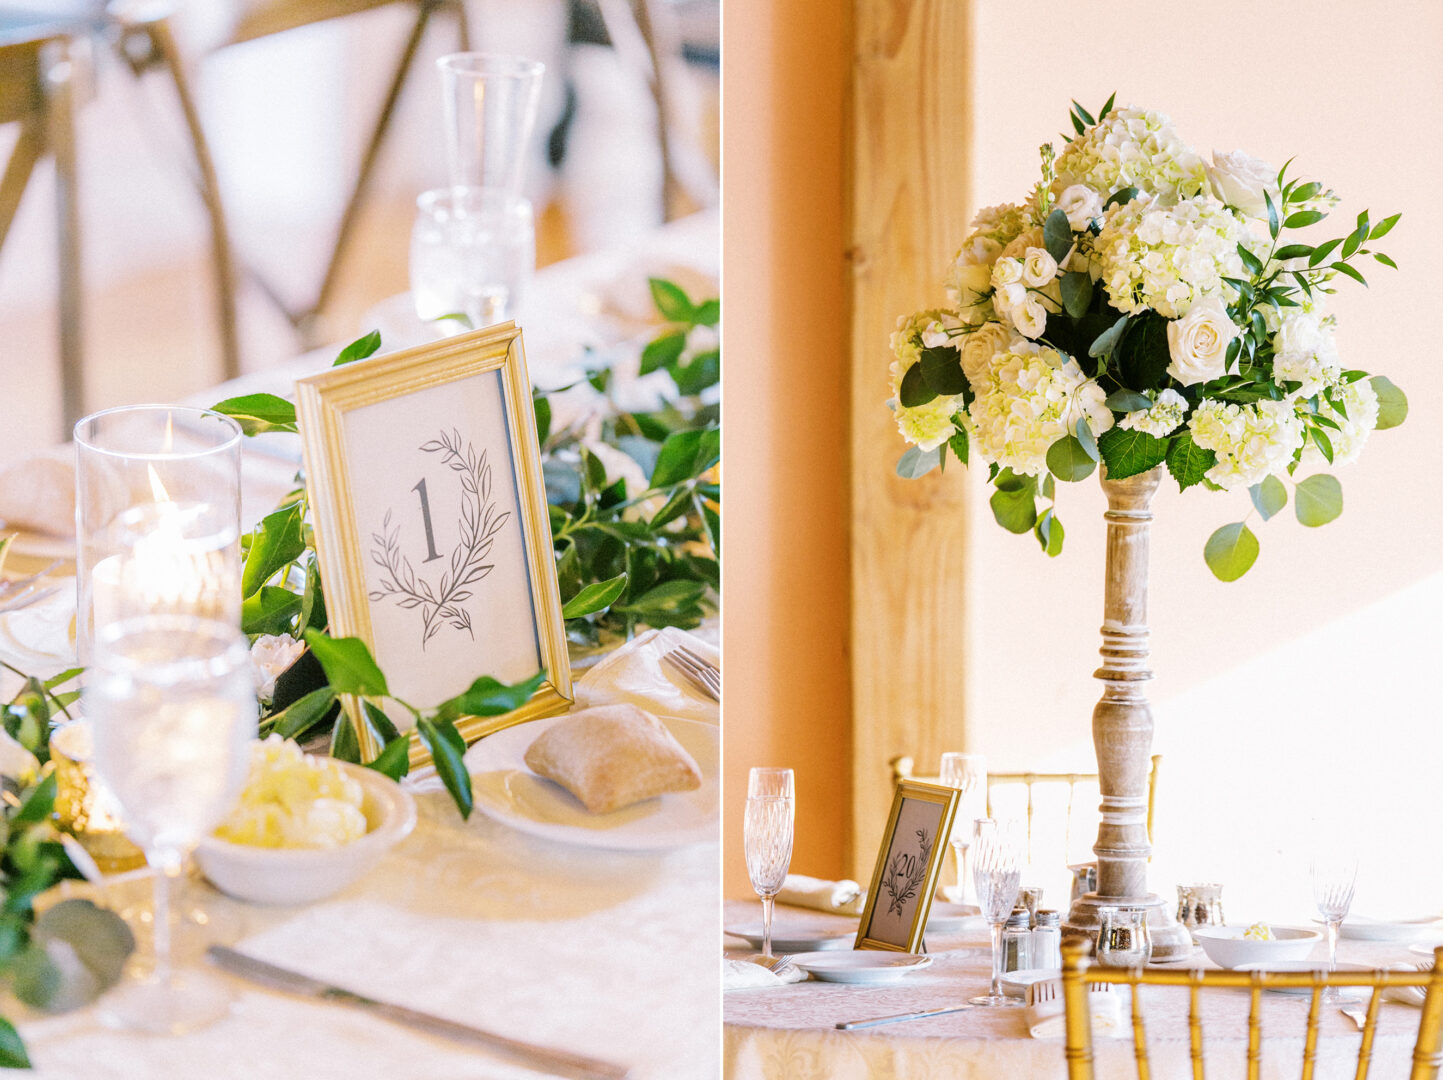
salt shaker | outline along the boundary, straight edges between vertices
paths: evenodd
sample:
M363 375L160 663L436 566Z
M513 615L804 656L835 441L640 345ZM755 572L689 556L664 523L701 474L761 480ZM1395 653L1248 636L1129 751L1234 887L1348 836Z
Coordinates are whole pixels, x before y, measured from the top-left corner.
M1061 942L1060 913L1055 910L1042 910L1036 911L1035 924L1031 937L1031 967L1042 969L1056 970L1061 968L1061 959L1060 946Z
M1004 928L1002 936L1003 972L1009 972L1027 969L1033 966L1032 961L1031 935L1028 912L1024 908L1013 911Z

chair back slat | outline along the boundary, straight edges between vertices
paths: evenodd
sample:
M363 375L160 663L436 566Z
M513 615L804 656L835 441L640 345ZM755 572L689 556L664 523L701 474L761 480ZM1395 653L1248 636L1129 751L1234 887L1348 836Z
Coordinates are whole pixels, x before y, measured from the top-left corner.
M1307 1023L1302 1065L1302 1080L1312 1080L1316 1064L1320 1017L1323 989L1320 973L1314 973L1317 975L1311 997Z
M1261 1028L1261 1010L1262 972L1254 971L1251 979L1248 1025L1247 1068L1248 1080L1259 1080L1261 1069L1262 1033Z
M1373 1043L1375 1038L1377 1018L1382 999L1382 988L1376 988L1371 995L1365 1021L1360 1048L1355 1080L1366 1080L1370 1069Z
M1141 996L1139 987L1133 986L1130 993L1135 1055L1137 1064L1138 1080L1150 1080L1150 1066L1146 1038L1145 1025L1141 1008Z
M1443 945L1434 950L1434 963L1427 986L1410 1080L1435 1080L1443 1066Z
M1205 1080L1205 1067L1203 1053L1203 1036L1201 1023L1200 1004L1201 971L1196 971L1196 976L1189 988L1189 1015L1190 1055L1192 1064L1194 1080Z

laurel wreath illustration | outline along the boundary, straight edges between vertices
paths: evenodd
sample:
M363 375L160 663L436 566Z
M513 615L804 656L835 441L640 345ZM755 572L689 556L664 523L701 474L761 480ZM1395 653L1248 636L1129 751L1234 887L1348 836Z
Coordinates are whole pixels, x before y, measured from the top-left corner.
M912 899L924 881L932 845L927 829L919 828L916 832L920 849L916 857L901 851L894 856L882 881L882 888L890 895L889 912L901 915L906 903Z
M491 497L492 471L486 450L478 456L471 443L463 441L455 429L421 445L422 452L442 455L442 462L458 477L463 493L458 542L450 555L449 566L436 584L416 573L409 558L399 552L400 525L392 526L392 511L384 514L381 533L373 533L372 561L385 572L377 589L369 594L373 603L393 596L401 609L420 610L422 618L422 649L446 625L474 636L470 613L461 605L473 596L472 586L490 574L494 564L485 562L498 534L510 516L510 510L498 513Z

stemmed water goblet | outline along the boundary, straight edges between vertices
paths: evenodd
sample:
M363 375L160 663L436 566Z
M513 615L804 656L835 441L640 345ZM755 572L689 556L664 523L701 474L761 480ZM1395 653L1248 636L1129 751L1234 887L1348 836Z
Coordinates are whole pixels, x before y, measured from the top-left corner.
M1003 1007L1021 1005L1021 1001L1004 996L1001 989L1003 928L1017 901L1021 878L1021 855L1013 829L989 818L975 821L971 848L974 884L982 914L989 924L992 948L992 975L989 993L970 999L970 1004L987 1007Z
M763 905L762 957L772 958L771 929L774 899L785 881L791 858L794 829L794 777L792 769L755 767L750 770L744 825L744 845L749 878Z
M170 916L172 883L180 876L186 856L227 814L244 784L249 762L248 745L256 736L257 710L254 679L246 637L230 624L194 616L153 615L115 622L100 632L84 690L84 705L94 728L94 769L118 802L127 833L144 850L154 873L153 967L141 977L131 979L106 997L104 1020L115 1026L170 1035L205 1026L229 1010L231 995L223 982L200 969L178 969L172 961Z
M1350 909L1356 882L1358 863L1355 853L1335 848L1324 848L1314 853L1310 867L1310 874L1314 900L1319 912L1326 924L1329 972L1335 972L1337 945L1341 924ZM1323 1001L1336 1004L1344 996L1337 988L1329 986L1324 992Z
M984 755L955 752L946 752L941 757L940 782L959 791L959 811L955 820L950 839L957 865L957 886L955 899L957 903L966 903L969 879L967 860L973 821L977 815L966 813L978 791L985 791L987 775Z

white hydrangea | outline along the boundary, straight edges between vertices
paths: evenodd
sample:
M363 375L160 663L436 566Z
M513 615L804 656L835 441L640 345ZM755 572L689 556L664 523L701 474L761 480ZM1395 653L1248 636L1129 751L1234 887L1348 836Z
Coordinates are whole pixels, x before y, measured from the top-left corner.
M892 394L895 399L894 417L904 438L924 450L931 450L947 441L956 430L952 417L963 407L961 396L940 396L920 406L904 407L900 400L901 383L908 370L920 361L923 348L946 344L961 349L969 335L949 331L960 331L961 323L953 313L937 310L927 310L900 318L890 340L895 359L890 368Z
M1296 392L1302 399L1311 397L1336 378L1341 367L1335 340L1335 318L1325 314L1319 303L1307 302L1300 307L1287 309L1271 339L1274 351L1273 378L1280 386L1286 382L1296 382L1300 384Z
M1265 400L1245 405L1205 399L1197 406L1189 423L1194 443L1217 454L1217 463L1205 474L1207 479L1227 490L1250 487L1270 475L1283 473L1303 441L1304 428L1291 403Z
M1186 400L1176 391L1170 388L1162 390L1151 407L1127 413L1117 424L1123 429L1140 431L1158 438L1168 436L1181 425L1188 407Z
M1007 350L994 355L989 376L969 408L973 445L982 459L1007 467L1020 474L1040 475L1046 468L1046 452L1054 442L1071 432L1078 419L1086 419L1095 436L1113 427L1112 412L1105 406L1105 392L1093 381L1088 379L1076 362L1053 349L1025 340L1015 340Z
M990 299L991 267L1005 247L1030 226L1026 210L1015 204L1003 204L984 208L973 219L973 231L966 239L945 276L944 283L949 303L967 324L978 325L991 319L994 315Z
M1180 139L1170 120L1160 113L1130 108L1116 108L1068 144L1056 161L1056 178L1051 189L1059 196L1072 185L1083 184L1106 196L1128 187L1137 187L1140 193L1158 195L1170 200L1190 197L1206 189L1207 178L1202 159Z
M897 405L894 415L899 430L906 441L926 452L942 445L957 432L954 416L964 407L961 396L940 396L920 406L908 407Z
M1356 460L1377 422L1379 407L1376 392L1367 378L1351 383L1335 385L1334 396L1341 396L1345 414L1340 412L1325 398L1319 399L1321 413L1339 424L1339 430L1327 429L1326 434L1333 452L1332 466L1340 466ZM1306 465L1327 465L1327 460L1310 437L1302 455L1302 463Z
M1232 299L1233 291L1222 282L1223 277L1247 277L1237 244L1256 244L1245 223L1210 195L1200 195L1169 206L1140 199L1109 210L1093 247L1094 260L1113 307L1128 314L1150 308L1172 320L1184 316L1195 301L1208 295Z

